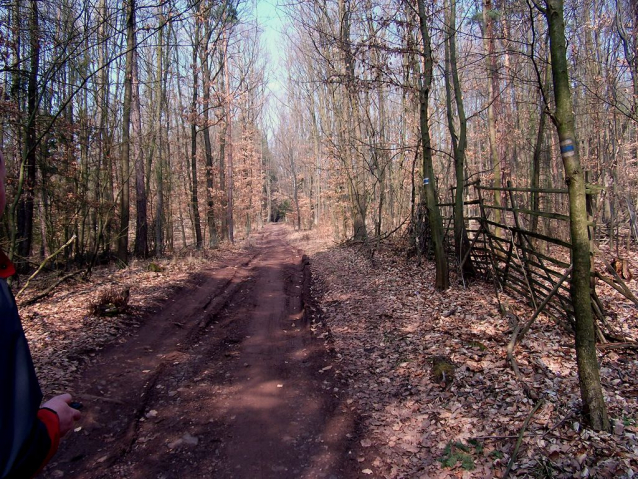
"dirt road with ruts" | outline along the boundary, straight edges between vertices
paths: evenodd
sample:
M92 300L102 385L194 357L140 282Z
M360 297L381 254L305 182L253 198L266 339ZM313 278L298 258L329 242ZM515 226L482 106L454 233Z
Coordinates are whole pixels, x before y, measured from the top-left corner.
M147 318L136 335L103 351L97 363L89 365L73 391L85 407L81 427L64 440L58 455L44 473L44 477L93 478L345 478L358 476L350 451L356 441L356 420L341 397L343 386L332 374L331 357L320 340L312 336L309 325L310 277L308 261L286 241L286 229L276 225L265 228L254 241L248 255L228 260L224 267L205 272L194 288L184 290L167 301L159 312Z

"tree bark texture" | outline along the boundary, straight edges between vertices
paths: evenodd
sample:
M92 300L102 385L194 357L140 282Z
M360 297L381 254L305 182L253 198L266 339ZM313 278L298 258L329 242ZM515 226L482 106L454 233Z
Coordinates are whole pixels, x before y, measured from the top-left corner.
M558 133L562 158L569 192L570 218L570 226L573 270L571 284L571 294L576 322L575 331L577 362L580 387L584 414L594 430L609 430L609 422L602 392L595 342L596 340L590 295L590 246L585 189L585 178L579 159L575 131L575 126L567 64L565 30L562 0L545 0L546 9L545 13L549 27L550 45L555 104L555 123Z
M464 176L467 139L467 124L457 64L456 41L456 0L450 0L449 7L447 39L446 48L446 76L445 80L446 90L448 125L450 133L454 158L456 183L454 202L454 233L455 255L459 262L463 259L470 246L465 225L463 196L465 180ZM474 276L475 273L470 256L461 266L463 275ZM454 99L459 125L459 131L457 135L454 123L452 104L452 86L454 93Z
M134 250L136 257L144 258L148 256L148 232L147 209L147 197L145 167L144 157L141 146L142 136L142 131L138 65L137 52L135 49L133 59L133 76L132 118L135 146L134 150L135 154L135 178L136 200L136 232Z
M225 142L225 148L227 156L226 167L227 167L226 180L226 191L227 195L226 214L226 222L228 230L228 239L230 243L234 243L234 230L233 207L233 151L232 128L232 103L230 87L230 78L228 53L229 39L229 32L227 32L225 40L224 63L225 87L226 133Z
M25 127L24 159L21 167L20 178L23 182L23 189L17 209L17 240L18 266L23 269L22 265L26 266L23 260L30 255L32 247L34 215L34 202L36 178L36 144L37 140L36 121L38 102L38 82L40 51L40 40L38 2L35 0L31 1L29 32L30 44L30 64L27 91L27 119Z
M448 262L444 247L444 234L442 220L438 204L438 197L436 189L436 178L434 174L428 111L429 95L432 82L433 62L430 37L427 22L424 0L418 0L418 8L420 23L420 28L423 44L423 54L424 66L423 73L420 79L419 98L420 129L423 155L423 176L424 180L423 191L431 230L436 266L436 276L435 285L437 289L444 290L449 288L449 277Z
M217 248L218 244L218 236L215 217L213 194L214 188L213 157L209 123L210 92L211 84L211 75L208 57L209 55L210 38L211 34L210 25L206 26L205 39L201 53L203 96L203 131L206 161L206 183L207 187L206 196L207 203L206 214L208 233L208 248Z
M122 188L120 204L120 224L117 245L117 257L124 264L128 264L128 243L130 212L130 135L133 80L133 68L134 54L136 46L135 41L135 13L136 9L135 0L129 0L127 12L127 48L124 87L123 110L122 140L121 153L121 176Z
M191 108L191 204L191 208L196 238L196 246L198 249L202 247L203 242L200 217L199 212L198 191L197 170L197 116L198 94L199 85L198 82L198 51L200 44L200 24L198 18L197 23L193 48L192 58L193 78L193 92Z
M497 96L499 92L499 85L495 46L494 23L492 7L492 0L483 0L484 43L486 54L486 69L488 77L487 81L488 93L488 125L490 166L492 170L492 187L502 187L502 171L497 142L498 132L496 107L499 103ZM503 205L502 192L494 190L494 205L499 208ZM492 212L495 216L494 222L501 223L502 210L496 209ZM495 233L499 236L503 233L497 227Z

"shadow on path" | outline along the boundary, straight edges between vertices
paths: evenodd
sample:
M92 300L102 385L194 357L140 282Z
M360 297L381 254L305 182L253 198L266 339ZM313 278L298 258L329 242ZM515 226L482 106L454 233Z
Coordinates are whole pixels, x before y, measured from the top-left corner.
M47 470L46 477L96 478L100 477L161 478L207 477L224 478L356 478L357 463L349 452L356 437L357 419L345 402L344 385L334 378L331 357L321 341L312 337L304 309L309 297L309 272L304 257L286 242L284 228L269 225L257 238L250 257L208 273L200 286L169 300L161 312L148 319L135 336L103 353L97 364L88 367L75 391L86 406L82 429L65 442L57 459Z

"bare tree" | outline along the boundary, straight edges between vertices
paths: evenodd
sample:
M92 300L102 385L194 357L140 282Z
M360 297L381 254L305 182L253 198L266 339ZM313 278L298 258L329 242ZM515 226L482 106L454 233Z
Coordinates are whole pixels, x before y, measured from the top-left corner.
M548 21L554 92L556 108L552 118L556 127L560 141L560 147L569 193L570 215L570 228L572 247L572 260L573 268L571 284L571 293L576 321L575 331L578 372L584 412L594 430L608 430L610 426L601 386L599 369L595 344L596 340L590 294L590 244L588 228L588 219L585 200L585 178L579 158L568 71L563 4L563 0L545 0L544 13Z
M446 61L446 75L445 82L447 105L448 126L450 134L455 165L455 175L456 179L454 203L454 233L455 255L459 262L465 260L461 266L463 274L470 275L475 274L471 259L465 255L469 252L470 246L465 225L464 210L465 161L467 142L467 122L457 64L456 30L456 0L449 0L447 5L448 9L445 51ZM454 122L454 112L452 106L452 88L454 92L454 102L460 130L457 134Z
M437 289L444 290L449 288L449 278L448 261L444 248L443 240L444 234L438 199L436 184L436 178L433 167L429 117L428 109L430 93L432 85L433 63L430 34L424 0L418 0L418 9L419 27L422 40L422 71L419 77L420 131L421 137L423 164L423 176L422 197L428 212L428 220L430 225L436 265L436 275L435 284Z
M128 261L128 250L130 207L130 144L131 112L133 92L133 76L135 53L137 47L136 36L136 22L135 18L136 12L135 0L128 0L126 20L127 42L126 65L124 88L122 134L120 169L122 188L120 204L120 224L118 236L117 251L118 259L126 265Z

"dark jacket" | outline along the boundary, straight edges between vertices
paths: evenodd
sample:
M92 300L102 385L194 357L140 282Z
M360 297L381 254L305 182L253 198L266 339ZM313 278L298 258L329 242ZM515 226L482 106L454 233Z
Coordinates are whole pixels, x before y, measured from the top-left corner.
M7 479L30 478L38 472L57 450L59 439L59 421L56 413L47 409L40 409L42 395L35 371L14 298L5 279L15 273L15 269L5 254L0 251L0 478Z

